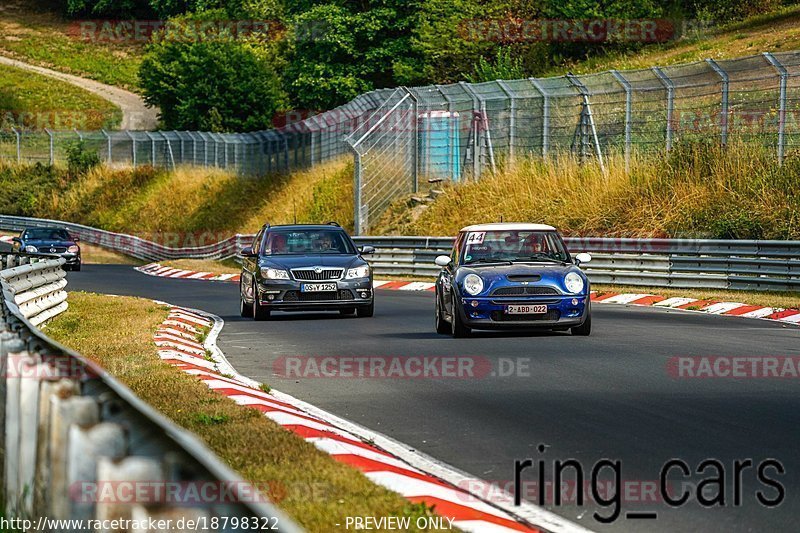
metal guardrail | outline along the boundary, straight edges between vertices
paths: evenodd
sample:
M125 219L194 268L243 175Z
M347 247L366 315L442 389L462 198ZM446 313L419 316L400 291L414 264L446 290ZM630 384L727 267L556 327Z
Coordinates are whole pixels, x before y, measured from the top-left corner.
M593 282L611 284L687 288L800 291L800 241L758 240L658 239L572 237L564 239L571 252L591 252L594 259L583 268ZM161 260L186 258L219 259L235 257L240 249L251 244L253 235L239 234L214 244L198 247L172 248L131 236L109 232L85 226L58 221L0 215L0 229L19 230L29 227L58 226L76 234L87 242L142 259ZM423 276L434 277L439 270L433 263L436 255L449 252L453 242L453 237L405 236L355 236L356 244L374 246L377 252L368 258L378 275Z
M63 278L56 271L61 269L62 260L0 253L0 284L2 288L0 331L0 437L4 451L0 469L5 499L5 517L25 518L41 524L40 530L79 531L79 524L54 526L52 519L122 520L108 530L129 531L142 521L166 519L190 519L214 531L240 531L243 519L271 525L277 531L294 533L301 530L214 455L202 442L151 408L126 387L89 360L48 338L36 325L62 308Z

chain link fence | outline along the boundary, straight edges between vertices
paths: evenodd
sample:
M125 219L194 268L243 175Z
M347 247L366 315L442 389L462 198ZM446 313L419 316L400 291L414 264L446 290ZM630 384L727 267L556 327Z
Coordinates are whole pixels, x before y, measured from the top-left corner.
M794 51L717 61L710 59L689 64L624 71L613 70L589 75L495 81L475 84L463 83L399 89L346 139L356 157L356 234L367 233L391 202L402 195L417 191L422 184L480 178L485 172L494 172L498 165L527 157L546 157L559 153L571 153L582 159L593 158L603 167L611 154L624 157L627 165L633 152L670 151L677 141L711 141L722 145L752 141L775 151L777 163L800 144L800 52Z
M173 131L59 131L45 130L27 131L18 129L0 130L0 159L17 162L54 164L67 161L68 147L82 141L84 148L96 152L101 160L111 166L139 166L146 165L168 168L184 165L220 168L247 175L261 175L308 167L350 152L344 138L375 112L392 93L394 89L382 89L367 93L340 107L276 129L247 133L228 134L207 132Z
M670 151L676 142L704 140L722 144L753 142L775 151L777 163L800 144L800 50L717 61L711 59L675 66L566 76L375 90L335 109L277 129L250 133L95 131L45 132L0 131L0 159L52 163L65 161L69 144L80 140L110 165L149 165L170 168L180 165L223 168L252 176L309 167L347 153L355 153L355 233L366 234L394 200L437 182L476 179L504 164L528 157L544 157L569 152L583 159L594 158L602 167L610 155L623 155L627 164L633 152Z

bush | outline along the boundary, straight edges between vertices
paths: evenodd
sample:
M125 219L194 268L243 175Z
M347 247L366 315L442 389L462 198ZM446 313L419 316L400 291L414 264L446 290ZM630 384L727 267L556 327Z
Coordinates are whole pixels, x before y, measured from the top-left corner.
M82 175L87 173L92 169L100 165L101 161L100 157L96 151L87 150L84 140L80 140L67 144L66 151L69 173L72 175Z

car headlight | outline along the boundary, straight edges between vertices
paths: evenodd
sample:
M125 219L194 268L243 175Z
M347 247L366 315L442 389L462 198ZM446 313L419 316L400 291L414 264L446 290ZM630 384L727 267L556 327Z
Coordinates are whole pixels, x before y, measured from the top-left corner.
M74 254L79 252L80 249L79 248L77 245L73 245L68 248L67 252L70 253Z
M30 245L26 245L28 246L25 246L24 251L28 253L37 253L38 251L38 249L34 246Z
M263 277L267 279L278 280L286 280L290 279L287 271L286 270L263 267L261 269L262 278Z
M475 274L469 274L463 279L463 284L465 291L469 294L473 296L479 294L483 290L484 286L483 281L481 277Z
M564 281L566 288L570 293L577 294L582 292L585 285L583 280L580 275L575 272L569 272L565 277Z
M364 278L369 277L370 269L369 265L364 265L349 269L348 270L346 275L346 279Z

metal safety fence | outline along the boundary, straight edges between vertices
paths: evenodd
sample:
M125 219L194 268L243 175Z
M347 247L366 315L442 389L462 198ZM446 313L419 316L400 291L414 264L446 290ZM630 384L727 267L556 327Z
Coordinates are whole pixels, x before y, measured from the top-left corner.
M567 237L565 241L571 253L588 252L593 253L593 261L583 266L592 282L663 287L756 290L800 291L800 241L752 240L672 239L575 237ZM28 227L59 226L83 238L84 242L90 242L111 250L142 259L157 261L175 259L218 259L235 258L241 249L252 244L253 235L240 234L206 246L192 247L169 247L133 236L108 232L85 226L57 221L20 217L0 216L0 229L19 231ZM440 269L433 262L437 255L450 253L453 241L450 237L362 236L355 236L356 244L376 247L376 254L365 256L379 276L435 276Z
M93 362L49 339L37 326L66 308L62 259L21 254L0 254L0 442L4 445L0 468L5 507L3 517L20 520L16 529L51 531L144 531L152 528L182 530L239 531L243 524L259 524L259 528L290 532L301 531L260 493L223 464L198 438L166 419Z
M513 163L521 158L570 153L583 160L592 159L604 168L610 155L622 156L628 166L633 152L670 151L679 141L706 141L726 145L743 142L757 143L774 152L779 165L790 150L800 147L800 51L791 51L725 60L706 60L688 64L623 71L613 70L594 74L443 85L400 88L347 138L356 158L356 234L365 234L393 200L427 186L429 182L477 179L487 172L494 172L502 162Z

